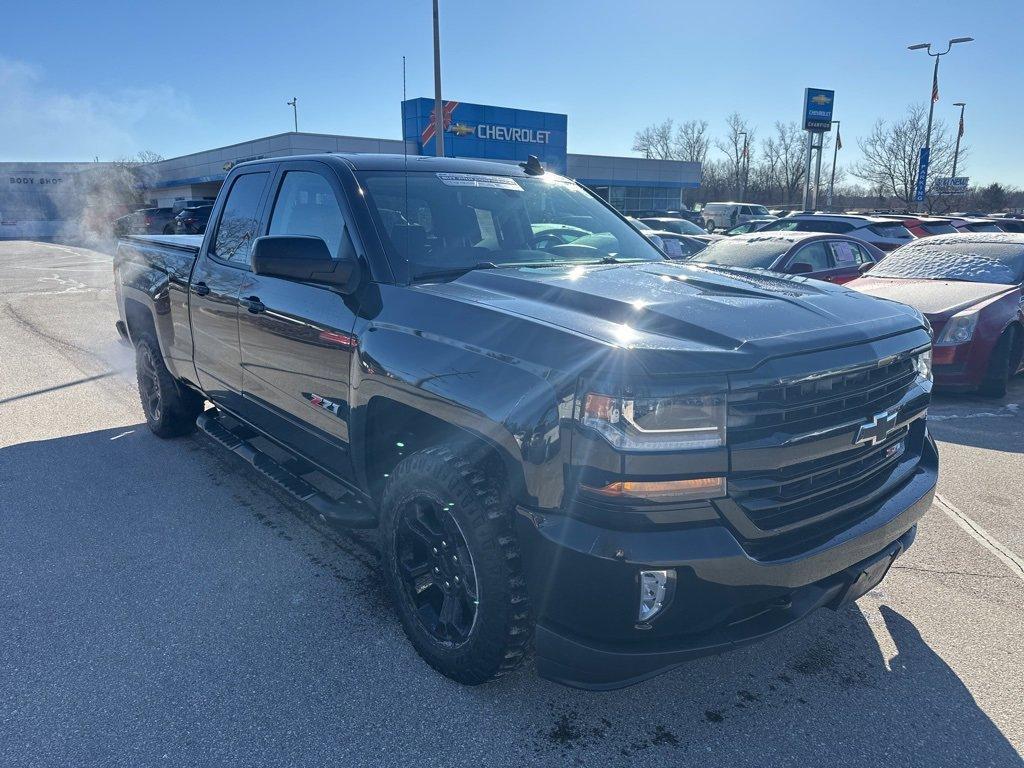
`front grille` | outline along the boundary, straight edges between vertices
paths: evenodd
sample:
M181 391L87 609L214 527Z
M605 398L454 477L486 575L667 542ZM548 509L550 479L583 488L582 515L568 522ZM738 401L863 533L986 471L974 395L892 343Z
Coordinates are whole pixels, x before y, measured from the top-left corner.
M915 381L916 375L913 359L908 358L883 365L854 371L805 379L796 383L740 392L729 397L728 433L730 443L741 443L780 433L798 434L812 432L865 419L898 403Z
M908 427L903 427L880 446L863 445L822 459L805 462L768 473L748 476L739 475L730 479L730 494L749 519L760 529L767 530L782 528L859 500L870 494L884 483L891 471L907 451Z
M839 373L827 373L769 387L743 389L729 394L728 438L732 454L728 499L718 506L740 531L751 554L796 550L855 524L873 509L873 503L914 469L924 444L924 423L914 418L925 411L930 400L926 388L919 388L913 358L905 357L882 364ZM898 427L879 444L853 442L858 428L879 413L899 408Z

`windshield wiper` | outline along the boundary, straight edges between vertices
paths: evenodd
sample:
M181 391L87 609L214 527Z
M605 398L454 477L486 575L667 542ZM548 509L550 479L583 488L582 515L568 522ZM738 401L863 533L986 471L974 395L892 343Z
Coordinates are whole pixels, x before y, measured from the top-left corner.
M485 262L479 262L473 265L466 265L428 272L416 273L413 279L418 280L457 276L476 270L489 269L497 269L498 265L492 262L487 261Z

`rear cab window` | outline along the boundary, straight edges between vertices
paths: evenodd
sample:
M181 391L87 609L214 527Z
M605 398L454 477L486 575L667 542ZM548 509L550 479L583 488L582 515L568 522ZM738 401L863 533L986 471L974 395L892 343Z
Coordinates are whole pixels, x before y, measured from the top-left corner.
M212 257L235 264L248 266L251 244L257 235L260 221L260 205L270 173L265 171L240 175L233 182L217 225L217 229L210 251Z

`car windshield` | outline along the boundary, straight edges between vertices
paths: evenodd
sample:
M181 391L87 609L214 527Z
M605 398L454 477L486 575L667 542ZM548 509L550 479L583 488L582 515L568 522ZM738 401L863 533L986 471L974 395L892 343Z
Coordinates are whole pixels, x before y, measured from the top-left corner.
M630 216L629 220L634 226L643 231L653 231L653 228L648 225L642 221L631 217Z
M992 242L984 243L969 242L949 243L937 243L933 240L925 240L893 251L869 273L871 277L886 278L944 280L1004 284L1016 284L1024 281L1024 248L1016 244Z
M794 245L791 240L767 236L769 237L733 238L712 242L693 259L697 262L725 266L758 269L768 269Z
M749 207L753 215L766 216L770 215L769 210L763 206L759 205L753 205Z
M705 235L708 233L705 230L689 220L683 219L679 219L672 222L673 230L682 234L699 235Z
M391 261L404 265L410 279L456 274L476 268L521 265L535 266L562 263L604 263L664 260L663 256L651 242L582 187L552 174L532 177L455 173L385 171L361 173L358 177ZM548 231L559 226L580 232L568 242Z

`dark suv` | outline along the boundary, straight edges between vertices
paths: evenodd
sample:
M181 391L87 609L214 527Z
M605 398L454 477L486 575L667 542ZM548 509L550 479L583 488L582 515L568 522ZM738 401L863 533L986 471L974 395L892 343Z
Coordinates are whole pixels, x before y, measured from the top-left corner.
M213 206L211 205L202 205L204 206L191 207L183 209L174 219L174 230L175 234L204 234Z

